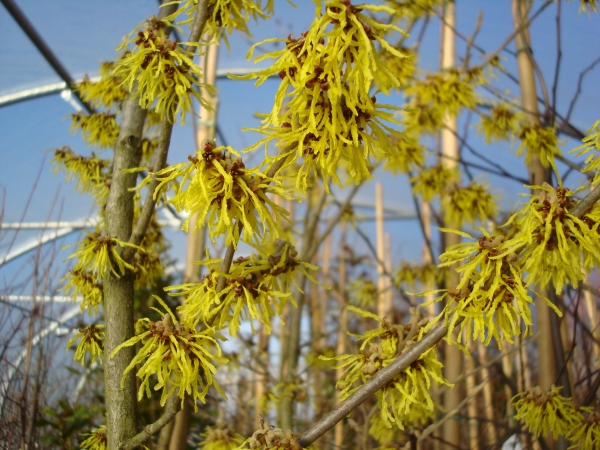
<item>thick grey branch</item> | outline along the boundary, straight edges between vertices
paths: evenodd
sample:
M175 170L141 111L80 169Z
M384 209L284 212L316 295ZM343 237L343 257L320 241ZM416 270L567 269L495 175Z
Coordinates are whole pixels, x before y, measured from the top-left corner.
M301 446L306 448L341 420L388 383L399 373L419 358L419 356L433 346L445 336L447 335L448 329L441 325L437 325L419 341L414 345L404 352L388 366L382 369L369 380L354 393L319 421L313 425L302 434L298 441Z
M593 206L600 198L600 183L582 199L570 212L574 216L580 217L593 207Z

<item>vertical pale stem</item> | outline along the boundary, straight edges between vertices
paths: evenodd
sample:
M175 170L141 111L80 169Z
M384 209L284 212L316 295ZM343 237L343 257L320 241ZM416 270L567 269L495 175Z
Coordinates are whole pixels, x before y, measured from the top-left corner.
M486 427L488 439L487 444L491 446L494 446L497 440L497 433L495 421L493 399L493 385L491 381L490 372L487 366L488 359L487 356L487 349L480 341L478 344L478 349L480 362L484 367L481 372L481 378L484 380L490 380L485 386L483 391L484 399L484 413L488 423Z
M596 302L592 294L588 290L583 290L585 305L589 323L590 330L594 337L593 348L595 360L595 364L598 369L600 366L600 344L598 343L600 338L600 330L598 327L598 310ZM589 275L586 279L586 282L589 286L591 281Z
M385 258L385 242L384 221L383 200L382 185L378 182L375 186L375 208L376 230L376 247L378 263L377 264L378 286L377 309L377 315L384 318L389 312L386 307L385 296L385 268L384 264Z
M391 320L394 320L393 299L392 279L388 276L385 276L384 280L385 282L385 309L389 312ZM391 257L391 237L389 233L385 233L385 250L384 254L385 256L384 261L385 267L388 273L391 273L392 262Z
M340 226L341 238L338 282L339 298L339 306L340 314L337 346L336 351L336 355L341 355L346 353L347 314L346 287L346 261L345 249L346 223L342 222ZM335 448L342 448L344 437L344 421L339 421L335 427ZM345 368L338 368L336 371L336 380L340 380L344 372Z
M502 358L502 368L504 373L507 378L512 379L514 371L514 354L512 353ZM515 424L513 416L515 414L512 402L508 401L507 404L506 413L509 426L514 428ZM502 346L504 351L509 352L514 345L507 342L503 342ZM511 399L511 390L509 386L505 384L504 388L505 390L505 394L507 399Z
M195 231L197 217L193 216L190 220L188 239L186 253L186 262L184 274L184 281L194 283L200 281L200 269L194 262L204 259L206 232L204 226ZM198 132L196 138L197 148L201 149L204 142L213 140L216 133L216 118L218 99L216 95L211 95L206 89L202 88L201 95L210 105L212 109L201 108L199 116ZM176 415L169 450L182 450L186 448L189 430L189 421L191 414L191 404L186 400L181 411ZM214 86L216 82L216 77L218 50L218 45L212 44L207 47L206 53L202 58L201 62L206 83Z
M442 25L442 69L449 69L455 66L455 38L453 30L455 23L455 1L449 1L444 4L444 17L445 21ZM443 164L447 167L456 167L458 158L457 125L456 117L446 113L443 120L442 141ZM463 355L459 348L454 345L445 345L445 376L451 383L460 376L462 371ZM461 441L460 430L460 422L454 418L445 422L443 426L443 435L446 442L451 445L460 446ZM461 401L461 392L460 385L456 385L454 389L447 391L444 396L444 407L446 411L453 411ZM444 243L445 247L456 244L460 241L460 236L447 232L444 236ZM447 287L454 287L458 282L456 273L451 269L447 281Z
M430 204L422 199L419 199L423 223L424 233L428 241L432 242L431 227L431 209ZM426 242L423 245L422 258L423 264L434 264ZM427 312L429 317L432 318L436 316L436 303L432 303L427 306ZM428 303L432 302L434 298L434 294L429 294L423 297L423 302ZM434 289L434 286L428 285L423 288L429 290Z
M522 106L525 112L526 119L530 124L538 121L539 114L533 65L527 50L530 46L529 30L526 28L515 37L518 54L517 58ZM540 335L538 341L538 355L539 379L538 384L544 389L550 389L556 378L556 371L549 316L550 310L543 300L539 299L536 301L537 315L537 325ZM540 185L547 180L547 171L535 155L529 169L532 184ZM526 2L522 0L512 0L512 10L515 29L519 27L527 12Z
M469 449L474 450L480 450L479 439L479 430L478 411L476 397L475 395L467 404L468 424L469 444ZM466 395L469 396L475 387L477 382L476 377L476 373L466 378ZM474 358L469 357L465 359L465 372L469 373L475 369ZM475 349L475 343L471 340L469 347L470 352L473 353Z

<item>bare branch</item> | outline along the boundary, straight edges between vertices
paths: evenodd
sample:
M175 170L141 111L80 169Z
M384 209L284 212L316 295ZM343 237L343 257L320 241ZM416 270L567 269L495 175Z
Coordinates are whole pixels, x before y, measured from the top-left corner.
M168 399L164 414L155 422L145 427L142 431L126 442L119 447L124 450L129 450L135 448L147 440L151 436L156 433L170 422L181 409L181 399L175 395Z
M399 373L419 358L419 356L430 348L447 335L448 329L442 325L437 325L420 340L387 366L378 372L354 393L320 420L304 432L298 440L299 445L306 448L341 420L388 383Z

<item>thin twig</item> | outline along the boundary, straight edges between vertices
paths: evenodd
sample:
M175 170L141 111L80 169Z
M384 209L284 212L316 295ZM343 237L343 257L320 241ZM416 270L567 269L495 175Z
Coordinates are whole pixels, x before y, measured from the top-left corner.
M557 96L557 92L559 76L562 58L562 46L561 23L561 10L562 0L557 0L557 9L555 21L556 23L557 52L557 56L555 68L554 78L552 86L552 107L550 113L551 115L550 126L553 126L555 121L555 116Z
M571 115L574 109L576 103L581 93L582 89L582 85L584 77L591 71L592 71L597 64L600 63L600 57L598 57L587 67L581 72L578 79L577 88L576 92L570 103L569 108L565 117L564 122L568 124Z

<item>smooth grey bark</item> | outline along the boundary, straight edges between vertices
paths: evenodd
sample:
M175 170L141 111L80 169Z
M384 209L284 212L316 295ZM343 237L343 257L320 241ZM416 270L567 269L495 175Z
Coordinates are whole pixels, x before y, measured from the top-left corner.
M131 371L125 378L121 387L121 379L126 368L135 355L135 347L124 348L111 358L110 353L119 345L134 336L134 281L133 274L127 273L119 279L111 275L104 282L105 339L104 343L105 365L104 369L106 416L108 448L115 449L137 433L137 408L135 372ZM129 190L135 187L137 173L123 173L124 169L138 167L142 156L141 143L146 111L140 107L137 98L130 98L123 103L123 117L114 157L113 176L105 213L107 234L127 243L130 238L133 226L134 204L133 193Z

